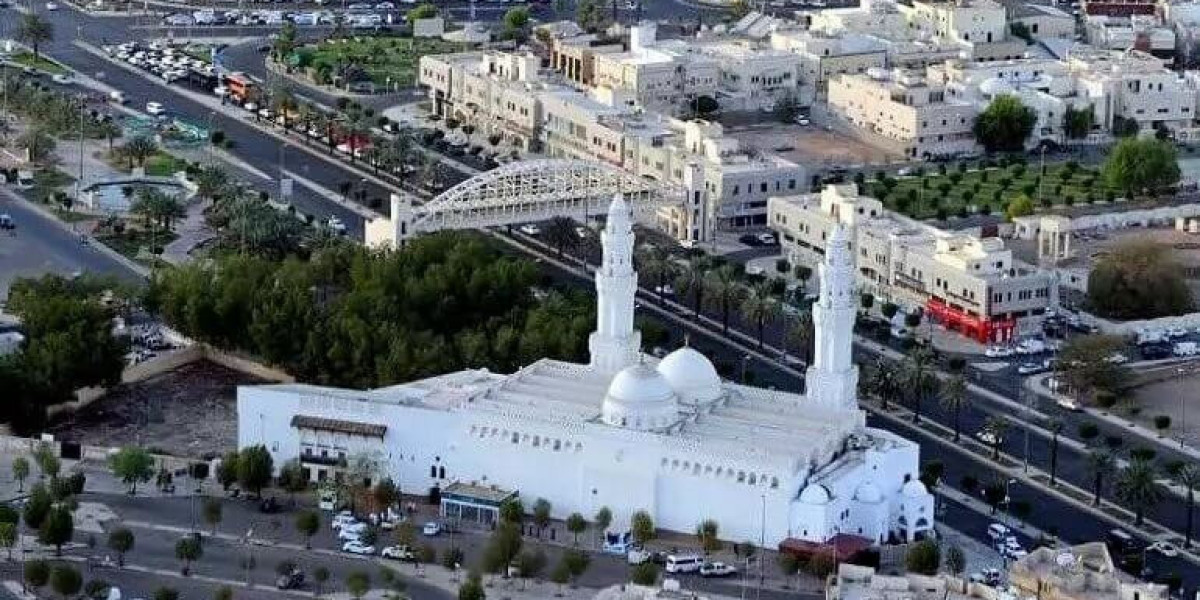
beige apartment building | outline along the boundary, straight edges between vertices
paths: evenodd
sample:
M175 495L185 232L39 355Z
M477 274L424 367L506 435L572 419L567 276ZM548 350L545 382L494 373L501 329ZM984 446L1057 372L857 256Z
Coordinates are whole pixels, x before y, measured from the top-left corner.
M921 307L930 318L981 342L1001 342L1037 329L1051 301L1051 275L1017 261L999 238L981 238L968 234L943 231L886 210L878 199L859 195L854 184L827 186L820 193L770 198L768 206L768 225L779 233L784 256L794 264L815 265L823 256L826 240L835 225L841 224L849 229L858 270L858 284L861 291L909 307Z
M501 135L514 145L527 150L535 149L541 117L538 93L555 87L540 80L540 58L531 54L515 54L490 51L440 55L422 56L418 66L418 83L428 89L433 114L472 124L482 131Z
M871 69L863 75L842 75L831 81L828 96L829 109L854 125L880 137L897 143L898 149L910 157L924 159L978 151L973 131L977 109L973 104L950 97L942 84L930 80L916 71Z

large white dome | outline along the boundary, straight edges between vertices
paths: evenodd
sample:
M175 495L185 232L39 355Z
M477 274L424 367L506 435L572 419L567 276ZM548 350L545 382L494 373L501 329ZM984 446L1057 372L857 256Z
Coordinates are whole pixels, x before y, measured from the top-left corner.
M702 403L714 401L721 396L721 381L713 365L704 355L690 347L684 346L665 356L657 366L657 371L666 379L670 386L679 396L681 400L691 403Z
M611 425L642 430L657 429L670 426L678 419L678 397L667 380L663 375L641 363L622 369L612 380L602 405L602 420Z

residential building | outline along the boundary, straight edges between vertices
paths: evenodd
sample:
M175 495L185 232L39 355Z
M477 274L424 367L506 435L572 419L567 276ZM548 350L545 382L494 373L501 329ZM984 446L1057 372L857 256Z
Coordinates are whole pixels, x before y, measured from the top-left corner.
M1135 15L1124 17L1097 15L1087 17L1085 30L1088 43L1098 48L1121 51L1135 49L1163 59L1169 59L1174 56L1176 49L1176 33L1171 27L1161 24L1155 15Z
M691 44L683 40L657 40L656 24L644 23L631 28L629 51L617 53L599 53L594 56L594 86L628 92L643 110L675 115L696 114L698 99L703 96L716 98L720 75L720 69L717 60L700 52Z
M428 88L433 115L475 125L479 130L501 135L515 146L525 149L535 149L541 118L537 92L558 87L542 81L540 71L540 59L534 55L489 51L441 55L421 56L418 67L418 83Z
M1166 600L1170 594L1166 585L1135 580L1124 575L1115 568L1107 547L1103 542L1091 542L1063 549L1040 547L1009 566L1009 584L1018 594L1048 600Z
M555 519L607 509L614 515L609 532L619 541L635 512L646 511L658 528L688 534L704 519L715 519L725 540L756 540L770 549L787 540L818 543L849 534L869 544L918 540L933 532L935 500L918 478L920 446L891 432L867 426L856 396L858 371L852 356L852 333L858 309L853 264L845 229L833 229L819 273L821 292L813 307L815 357L807 371L804 395L722 381L708 358L686 345L658 360L644 355L634 317L638 275L634 268L634 238L630 208L619 194L610 205L601 239L603 261L595 273L596 328L588 340L589 360L580 364L541 357L511 374L497 374L483 368L467 369L370 391L298 384L243 386L238 389L238 447L264 446L278 466L297 459L307 478L314 481L345 479L347 462L362 455L378 462L376 477L389 477L407 493L437 495L441 500L441 518L465 528L490 529L499 519L499 502L515 496L547 499Z
M829 109L852 124L884 140L895 142L899 151L910 157L923 159L973 152L979 148L972 130L978 110L974 104L948 96L942 84L928 79L917 71L872 69L861 75L842 75L831 81L828 96Z
M831 231L838 226L847 228L856 262L857 289L910 308L920 307L934 320L981 342L1006 341L1024 333L1036 331L1051 300L1051 275L1019 262L999 238L982 238L964 233L943 231L886 210L878 199L859 195L854 184L828 186L819 193L770 198L768 206L769 226L780 234L784 257L794 264L814 265L823 256Z

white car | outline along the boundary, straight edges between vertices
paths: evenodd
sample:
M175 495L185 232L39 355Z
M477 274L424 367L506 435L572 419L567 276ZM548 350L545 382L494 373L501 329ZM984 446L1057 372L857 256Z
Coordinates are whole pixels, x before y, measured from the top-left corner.
M166 113L165 108L161 103L155 102L148 102L145 108L146 112L152 115L158 116Z
M441 530L440 525L435 522L428 522L423 526L422 533L425 536L432 537L440 535Z
M357 541L367 529L367 525L365 523L355 522L356 523L347 524L338 529L337 539L345 541Z
M380 556L384 558L406 561L413 561L415 556L412 550L407 546L389 546L382 549Z
M535 224L530 223L522 225L517 229L521 232L527 235L534 236L540 235L541 231L539 227Z
M1147 552L1155 552L1167 557L1173 558L1178 556L1178 551L1175 546L1165 541L1156 541L1147 547Z
M363 543L357 540L351 540L342 545L342 550L345 552L362 555L372 555L376 552L374 547Z

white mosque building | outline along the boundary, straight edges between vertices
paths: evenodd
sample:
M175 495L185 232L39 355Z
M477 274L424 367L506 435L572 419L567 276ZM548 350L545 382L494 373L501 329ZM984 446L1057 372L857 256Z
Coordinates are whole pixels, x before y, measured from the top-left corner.
M878 542L916 539L933 528L933 498L918 479L919 449L914 442L865 425L865 413L856 405L857 368L851 361L852 330L856 315L853 262L844 230L835 230L820 270L821 293L814 307L816 353L807 375L806 396L724 382L706 357L686 345L658 361L640 353L640 333L633 328L637 276L633 266L634 240L629 206L619 197L612 201L602 236L603 262L595 276L598 299L597 326L589 341L589 364L543 359L506 376L478 368L380 389L356 390L297 384L246 386L238 389L239 447L265 444L278 465L297 457L312 480L331 479L356 455L370 455L407 494L438 488L445 516L485 524L496 518L496 505L516 495L528 506L541 497L551 502L555 519L577 512L589 518L605 506L624 524L636 510L649 512L658 528L690 533L706 518L717 521L722 539L759 541L770 548L789 538L819 543L843 533Z

